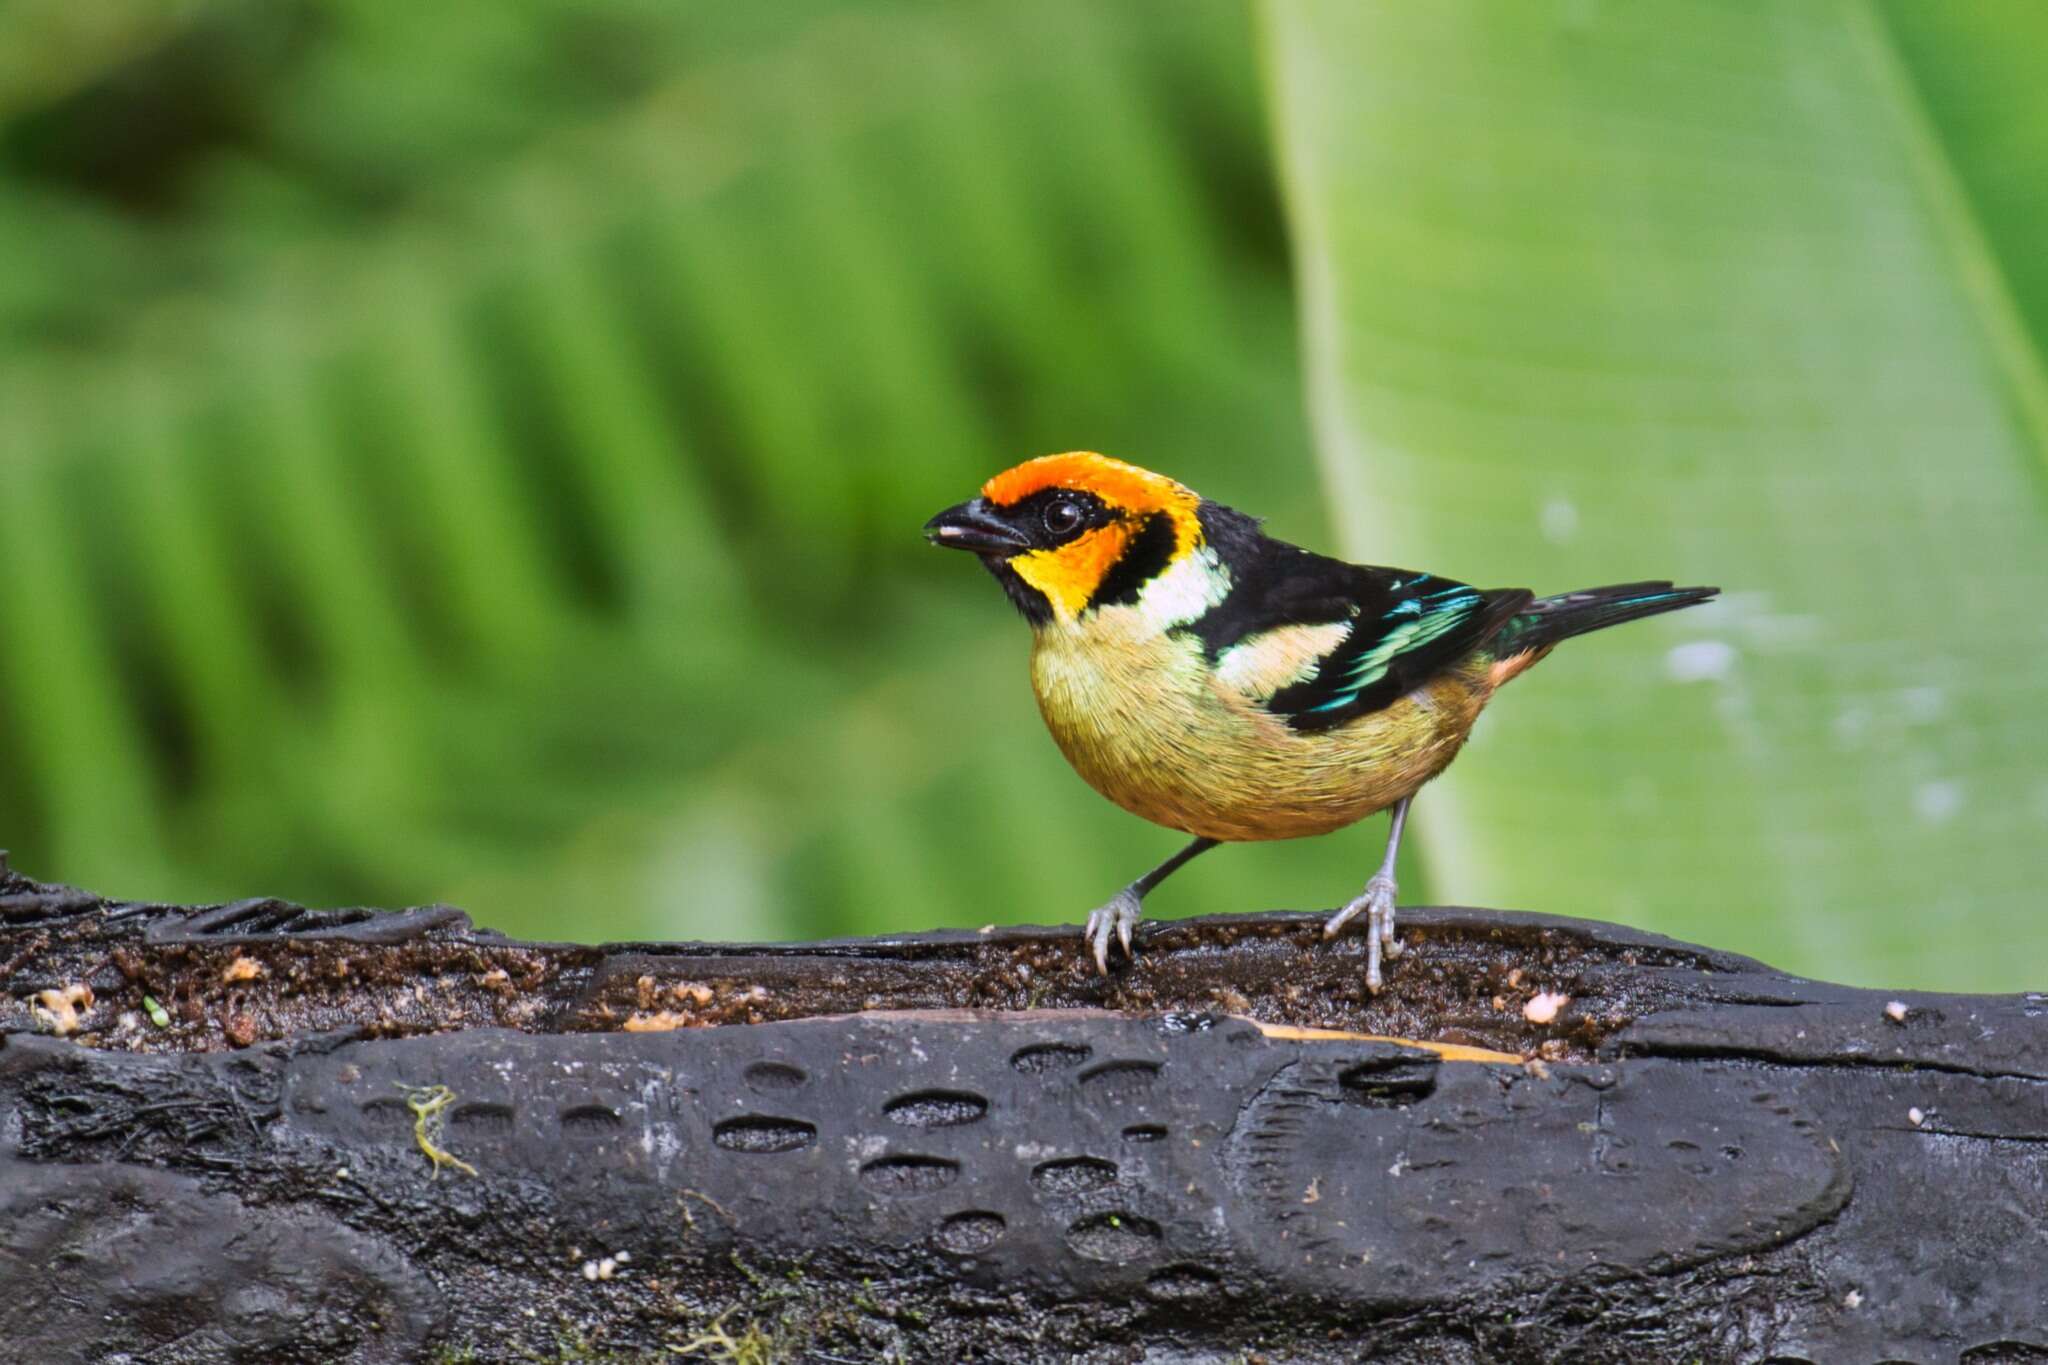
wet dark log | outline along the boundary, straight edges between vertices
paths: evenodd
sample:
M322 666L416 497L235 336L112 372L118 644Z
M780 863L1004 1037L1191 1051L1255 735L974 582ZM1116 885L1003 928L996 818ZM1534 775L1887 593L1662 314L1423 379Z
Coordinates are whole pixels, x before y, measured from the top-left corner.
M1149 925L1133 970L1096 978L1073 929L1012 928L796 945L633 944L598 947L512 942L450 910L314 912L268 900L206 909L116 903L0 873L0 1357L41 1361L678 1359L771 1360L1606 1360L2017 1361L2048 1357L2048 999L1869 992L1791 978L1750 960L1599 923L1452 908L1404 912L1407 945L1382 996L1364 993L1358 944L1321 945L1316 916L1268 914Z

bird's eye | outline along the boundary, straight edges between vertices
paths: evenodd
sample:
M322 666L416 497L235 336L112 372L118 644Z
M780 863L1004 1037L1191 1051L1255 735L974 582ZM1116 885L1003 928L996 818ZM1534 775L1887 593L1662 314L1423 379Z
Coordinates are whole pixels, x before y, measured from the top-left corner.
M1069 535L1080 526L1084 518L1083 510L1077 502L1068 498L1060 498L1049 503L1045 508L1042 519L1047 532L1056 537Z

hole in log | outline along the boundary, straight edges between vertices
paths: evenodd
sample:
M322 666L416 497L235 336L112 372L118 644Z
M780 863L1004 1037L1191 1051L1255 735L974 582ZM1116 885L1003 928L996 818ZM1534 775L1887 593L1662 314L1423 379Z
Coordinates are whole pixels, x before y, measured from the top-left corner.
M1073 1195L1104 1187L1114 1182L1117 1176L1117 1168L1113 1163L1093 1157L1077 1157L1043 1163L1034 1169L1031 1178L1033 1185L1044 1192L1056 1195Z
M1136 1259L1153 1252L1164 1235L1156 1223L1133 1214L1118 1211L1096 1214L1080 1220L1069 1227L1066 1239L1070 1247L1079 1255L1098 1261L1121 1262Z
M817 1130L814 1125L798 1120L765 1116L745 1116L720 1122L713 1128L713 1142L720 1147L737 1152L769 1154L793 1151L809 1146L816 1140Z
M1191 1265L1180 1265L1167 1268L1153 1274L1147 1282L1147 1292L1156 1298L1172 1301L1181 1301L1205 1297L1215 1292L1220 1287L1220 1277L1214 1272L1203 1267Z
M564 1109L560 1115L561 1126L567 1136L582 1138L596 1138L611 1134L622 1126L621 1116L612 1107L596 1104L584 1104Z
M969 1254L985 1250L1001 1238L1006 1231L1006 1221L995 1212L971 1211L952 1216L942 1223L936 1235L937 1242L943 1249L958 1254Z
M1170 1035L1182 1035L1206 1032L1220 1025L1230 1022L1229 1016L1212 1011L1167 1011L1155 1017L1154 1025L1160 1032Z
M787 1063L771 1061L753 1063L745 1070L744 1077L749 1087L760 1093L780 1093L795 1089L806 1083L808 1076L802 1069Z
M1092 1049L1084 1045L1048 1043L1025 1047L1013 1055L1011 1063L1016 1070L1025 1074L1040 1075L1077 1066L1086 1061L1092 1054Z
M967 1092L945 1091L925 1091L894 1098L884 1106L884 1114L898 1124L926 1129L956 1126L977 1122L986 1115L989 1106L986 1098Z
M960 1164L949 1159L914 1155L905 1155L879 1159L864 1166L861 1171L862 1182L880 1193L899 1196L927 1193L950 1185L960 1174Z
M1082 1073L1079 1083L1091 1097L1114 1102L1136 1099L1148 1093L1158 1076L1160 1064L1149 1061L1126 1060L1105 1062Z
M358 1111L363 1117L380 1126L404 1126L410 1129L416 1118L402 1099L381 1097L363 1103Z
M1435 1063L1400 1059L1362 1063L1343 1072L1339 1079L1344 1097L1350 1102L1371 1107L1404 1108L1432 1094L1436 1084Z
M513 1125L514 1113L511 1107L498 1103L481 1102L458 1106L450 1116L450 1125L481 1135L509 1133Z

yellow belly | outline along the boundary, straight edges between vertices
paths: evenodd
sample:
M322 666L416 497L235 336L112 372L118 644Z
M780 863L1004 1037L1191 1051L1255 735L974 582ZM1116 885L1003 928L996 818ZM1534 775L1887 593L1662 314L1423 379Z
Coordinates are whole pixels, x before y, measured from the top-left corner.
M1479 660L1455 668L1388 707L1329 731L1298 732L1203 667L1198 641L1175 634L1110 636L1053 628L1040 633L1032 657L1033 686L1045 721L1069 762L1090 785L1120 806L1161 825L1222 841L1266 840L1325 834L1385 809L1438 775L1458 752L1497 681Z

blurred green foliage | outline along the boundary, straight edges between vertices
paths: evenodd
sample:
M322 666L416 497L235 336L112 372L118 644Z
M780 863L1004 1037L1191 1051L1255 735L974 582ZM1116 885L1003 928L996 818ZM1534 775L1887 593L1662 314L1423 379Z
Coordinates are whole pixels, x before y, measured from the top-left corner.
M923 519L1023 455L1086 444L1129 453L1284 514L1298 536L1321 534L1300 408L1284 232L1270 177L1246 13L1227 3L678 6L641 0L395 6L380 0L251 0L87 17L64 2L6 9L0 51L64 50L64 72L22 68L0 96L0 237L22 269L0 282L0 505L0 831L24 868L132 896L210 898L269 892L318 902L456 900L507 930L565 937L786 936L1079 914L1175 842L1089 794L1043 737L1022 671L1027 637L984 574L923 544ZM1277 892L1320 904L1353 879L1361 850L1326 846L1319 859L1242 860L1183 907L1260 904Z
M146 5L16 0L0 9L0 309L0 838L25 870L131 896L205 900L268 892L317 903L458 900L489 925L550 937L778 937L1078 916L1178 842L1088 793L1044 738L1024 680L1025 632L977 569L922 545L922 519L1019 457L1080 446L1126 455L1267 516L1278 534L1379 559L1347 476L1416 489L1406 470L1317 466L1303 409L1295 282L1267 115L1294 92L1259 88L1277 15L1218 0L677 5L665 0L182 0ZM2025 63L1989 20L1903 5L1891 29L1903 66L2035 329L2043 301L2019 245L2043 185ZM1569 869L1604 835L1578 810L1544 827L1557 867L1531 894L1486 882L1497 901L1680 928L1816 972L1813 937L1864 914L1894 926L1849 975L2005 985L2044 956L1993 943L1921 964L1907 906L1845 906L1778 950L1826 880L1759 879L1718 929L1659 902L1657 867ZM1780 570L1751 530L1732 564L1703 520L1656 562L1492 561L1489 518L1522 518L1462 456L1431 474L1434 501L1386 538L1420 566L1555 589L1609 576L1691 571L1740 587ZM1616 638L1577 663L1556 661L1534 724L1547 765L1576 765L1627 679L1632 717L1675 706L1661 743L1630 758L1656 784L1735 743L1656 668L1676 635ZM1379 825L1340 836L1206 858L1153 899L1158 913L1332 904L1353 891L1375 857ZM1696 486L1636 477L1586 516L1683 525ZM1834 867L1885 817L1847 801L1801 833L1796 856ZM1533 770L1478 748L1444 783L1446 822ZM1738 885L1764 855L1720 840L1701 855ZM1421 47L1404 75L1470 72L1471 53ZM1827 509L1774 513L1768 534L1796 543ZM1449 865L1409 869L1408 897L1462 884ZM1448 825L1438 862L1484 846L1485 828ZM1884 509L1911 518L1940 492L1915 483ZM1609 684L1571 721L1574 689L1607 668ZM1758 82L1826 80L1826 67L1760 71ZM2010 721L2026 753L2041 735L2032 711ZM2030 612L2021 659L2043 660ZM1612 5L1565 7L1598 25ZM1855 235L1854 216L1807 230Z

